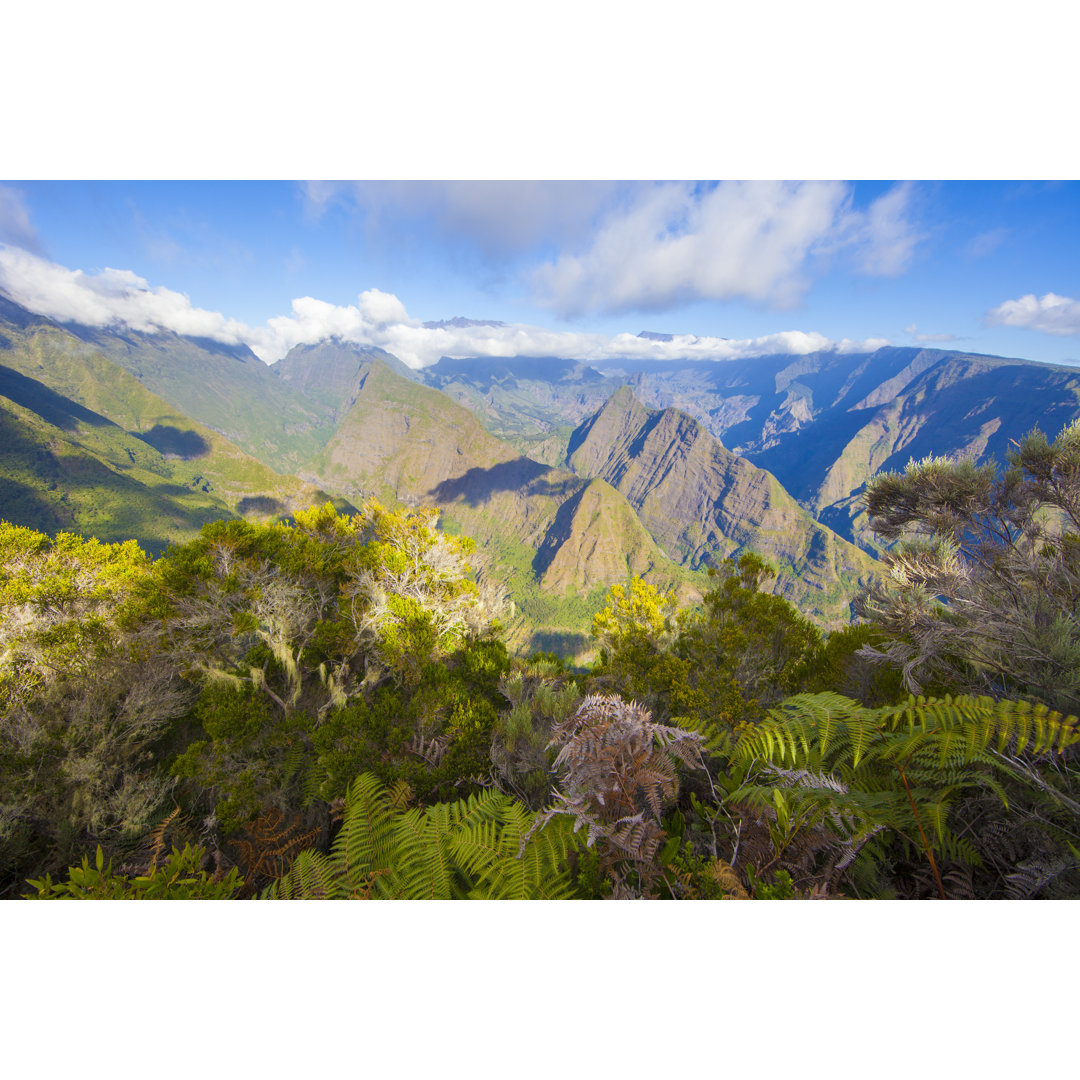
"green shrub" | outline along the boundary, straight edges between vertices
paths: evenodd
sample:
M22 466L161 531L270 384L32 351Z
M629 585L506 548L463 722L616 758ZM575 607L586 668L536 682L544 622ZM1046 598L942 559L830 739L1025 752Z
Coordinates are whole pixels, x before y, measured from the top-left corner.
M162 867L153 864L146 874L132 877L114 873L111 858L106 864L101 847L97 848L95 863L91 866L88 857L84 856L79 866L70 867L67 880L54 882L48 874L43 880L32 880L27 882L37 890L37 894L26 894L25 899L61 899L208 900L232 899L243 883L235 867L225 876L213 875L200 868L206 856L204 849L188 844L181 850L174 847Z

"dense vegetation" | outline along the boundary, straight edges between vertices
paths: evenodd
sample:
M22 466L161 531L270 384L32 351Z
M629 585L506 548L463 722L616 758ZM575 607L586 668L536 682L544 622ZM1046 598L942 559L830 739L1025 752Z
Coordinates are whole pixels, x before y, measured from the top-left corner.
M869 519L894 546L886 557L889 580L861 598L862 622L826 636L786 600L761 589L772 569L752 553L720 564L700 605L679 610L675 598L636 578L614 588L592 624L599 657L589 670L571 670L556 655L511 656L499 620L503 597L471 580L470 541L437 530L434 510L387 511L373 501L351 517L326 504L273 524L218 520L153 561L133 542L114 544L0 524L0 884L6 897L201 898L1007 898L1080 896L1080 691L1080 423L1051 442L1035 432L1016 449L1007 472L933 459L871 481Z

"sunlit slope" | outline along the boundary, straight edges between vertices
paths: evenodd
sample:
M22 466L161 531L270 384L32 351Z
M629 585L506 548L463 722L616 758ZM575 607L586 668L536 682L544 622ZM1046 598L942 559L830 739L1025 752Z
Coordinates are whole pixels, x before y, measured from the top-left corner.
M10 369L0 368L0 519L49 533L75 531L111 542L135 538L146 550L159 551L170 541L191 537L203 523L231 515L227 505L192 480L186 483L160 456L114 426L99 426L96 420L81 419L76 427L61 427L45 420L35 409L22 406L11 398ZM13 391L21 401L23 386Z
M694 419L674 409L652 410L638 401L627 386L617 391L597 414L576 430L570 441L568 462L578 475L603 478L625 497L650 535L669 557L693 569L751 549L762 555L778 568L777 590L804 611L827 623L846 622L853 591L873 572L873 560L818 522L794 500L772 475L727 450Z
M76 529L111 541L133 537L152 550L193 534L204 521L239 515L264 517L282 514L327 497L316 487L270 469L215 432L183 415L116 365L55 326L40 323L21 326L8 319L0 323L0 401L5 435L0 452L0 476L4 480L0 516L45 530Z
M148 334L124 329L123 334L105 329L73 326L65 328L86 346L114 362L182 414L225 436L233 444L279 471L292 472L326 442L333 430L332 417L280 379L246 347L225 345L206 339L197 339L166 332Z

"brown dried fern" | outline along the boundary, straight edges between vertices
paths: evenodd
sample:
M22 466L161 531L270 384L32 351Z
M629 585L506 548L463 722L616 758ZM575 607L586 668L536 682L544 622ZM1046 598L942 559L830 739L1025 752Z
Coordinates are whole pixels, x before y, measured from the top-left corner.
M181 808L177 807L151 831L150 838L151 859L150 868L156 868L159 858L166 854L165 835L167 829L180 813Z
M592 695L584 699L574 715L554 727L551 747L561 748L552 766L562 782L553 807L538 817L534 830L558 813L573 816L576 830L587 826L587 844L597 846L601 871L611 876L614 898L635 898L652 895L663 870L656 857L666 836L660 820L662 810L673 803L678 792L677 761L692 768L704 768L701 753L704 740L697 734L652 722L650 713L639 704L608 695Z
M235 861L244 878L244 885L237 898L249 898L269 881L278 879L287 872L298 854L315 843L321 830L317 827L305 830L298 821L287 821L279 808L271 808L254 820L241 835L231 840L236 856Z

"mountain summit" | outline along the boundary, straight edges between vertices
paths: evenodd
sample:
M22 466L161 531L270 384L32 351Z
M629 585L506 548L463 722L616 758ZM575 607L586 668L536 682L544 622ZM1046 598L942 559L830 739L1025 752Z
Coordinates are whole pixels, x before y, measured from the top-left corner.
M572 432L566 461L579 476L600 477L625 496L652 537L670 557L693 570L752 549L778 566L777 590L808 612L826 621L846 620L850 585L867 580L873 569L873 560L818 522L785 491L773 475L725 449L695 419L675 409L650 410L624 385L592 417Z

